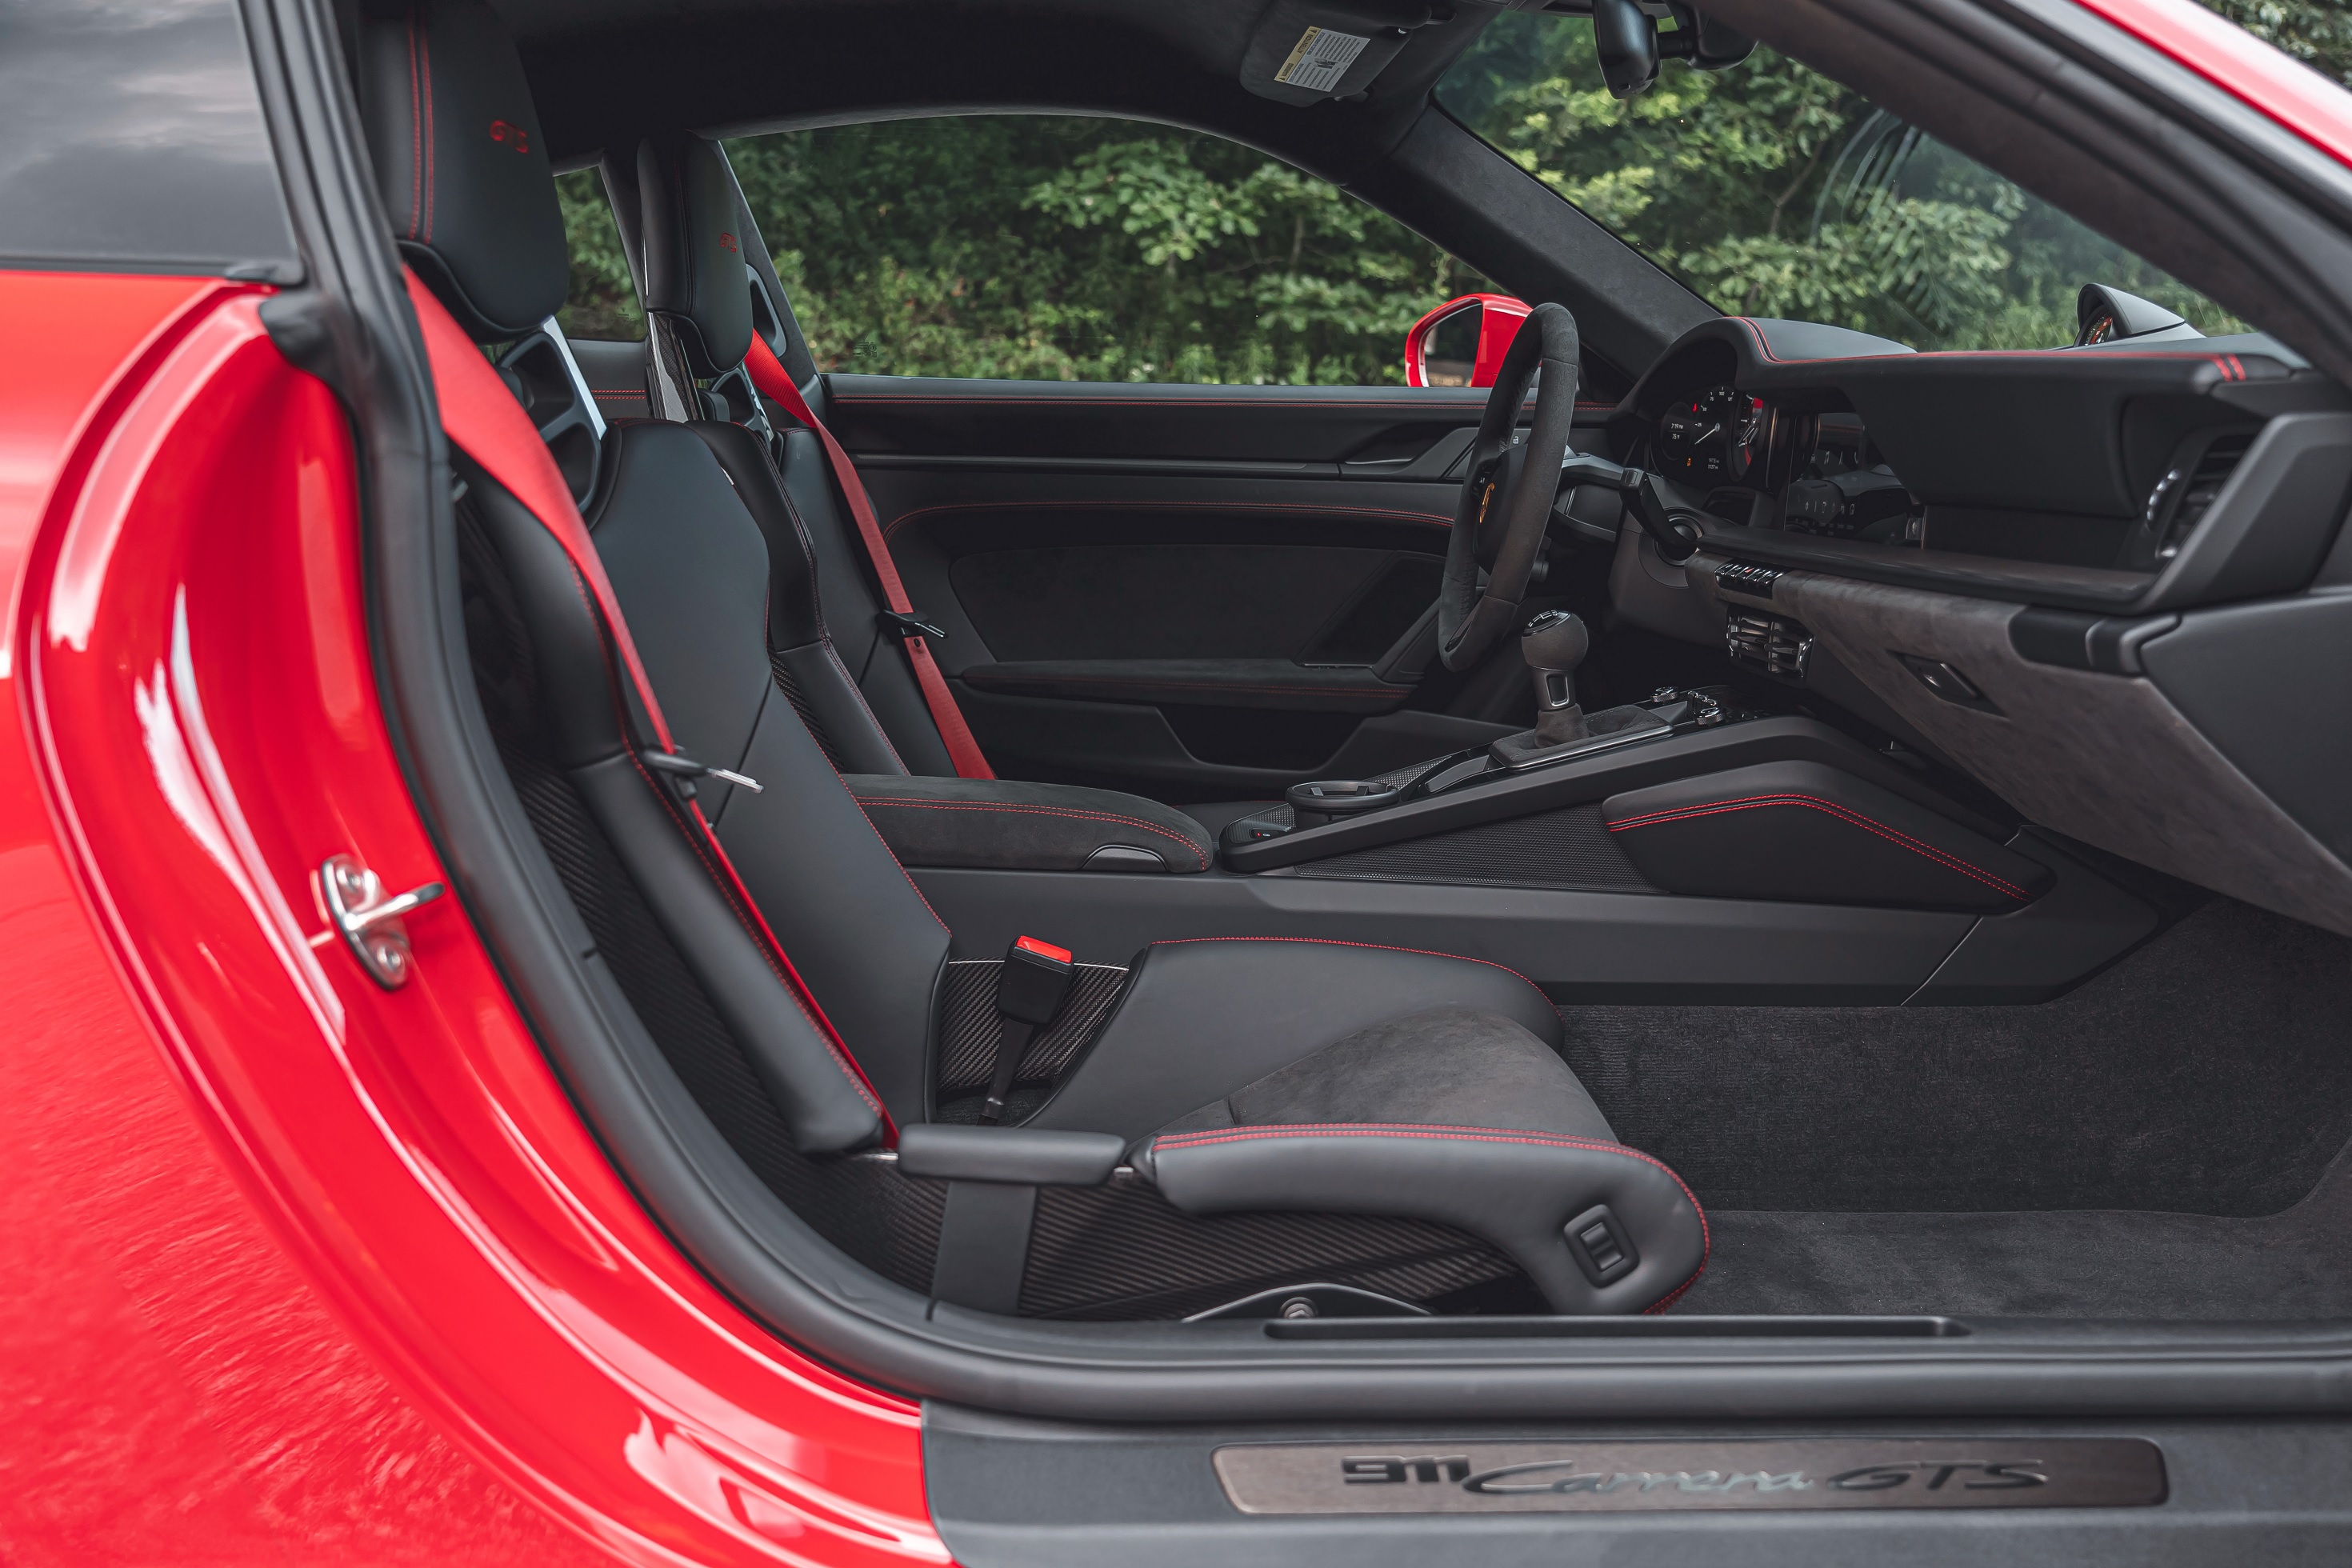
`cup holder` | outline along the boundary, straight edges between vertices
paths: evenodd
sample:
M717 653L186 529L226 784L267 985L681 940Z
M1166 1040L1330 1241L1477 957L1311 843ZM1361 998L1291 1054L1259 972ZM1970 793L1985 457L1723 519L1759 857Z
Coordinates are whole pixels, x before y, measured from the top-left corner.
M1402 793L1399 785L1382 781L1328 780L1297 784L1288 788L1286 797L1299 829L1307 829L1347 819L1395 804Z

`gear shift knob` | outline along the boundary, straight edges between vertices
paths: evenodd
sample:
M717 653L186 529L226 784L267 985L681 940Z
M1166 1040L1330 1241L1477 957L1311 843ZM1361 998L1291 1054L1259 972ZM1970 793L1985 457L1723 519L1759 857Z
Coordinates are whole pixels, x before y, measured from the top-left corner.
M1552 609L1534 616L1522 631L1521 652L1530 669L1536 698L1537 713L1536 734L1540 743L1550 744L1581 738L1585 732L1584 716L1574 696L1573 673L1589 651L1590 637L1582 621L1571 612Z

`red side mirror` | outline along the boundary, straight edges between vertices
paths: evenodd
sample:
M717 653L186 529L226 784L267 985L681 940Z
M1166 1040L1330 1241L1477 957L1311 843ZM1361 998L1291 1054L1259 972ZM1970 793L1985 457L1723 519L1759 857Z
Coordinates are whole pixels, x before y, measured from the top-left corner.
M1408 331L1405 355L1407 385L1417 387L1462 386L1492 386L1506 353L1521 323L1529 314L1532 307L1515 298L1496 294L1473 294L1450 300L1429 312Z

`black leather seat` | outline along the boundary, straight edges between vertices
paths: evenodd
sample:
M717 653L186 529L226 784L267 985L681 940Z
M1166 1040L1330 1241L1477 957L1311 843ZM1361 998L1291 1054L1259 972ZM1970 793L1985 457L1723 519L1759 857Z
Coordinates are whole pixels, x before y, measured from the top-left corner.
M1142 816L1192 843L1204 869L1222 827L1239 816L1288 812L1279 800L1192 804L1172 810L1133 795L1095 791L1092 800L1035 799L971 788L935 790L889 782L895 777L953 782L958 774L932 710L923 698L885 609L824 448L814 432L785 417L772 435L713 444L769 538L771 557L770 644L776 679L825 753L867 802L921 798L878 819L894 848L949 855L922 864L992 864L908 831L927 819L908 816L947 793L971 812L1003 797L1030 817L1024 824L1007 812L986 826L1001 837L1044 827L1038 811L1072 808ZM730 374L739 365L719 363L709 353L713 342L732 347L738 327L749 323L752 282L730 229L751 224L722 161L691 133L650 137L622 163L620 188L635 195L647 309L655 323L646 345L651 381L681 389ZM1175 872L1196 868L1160 837L1129 835L1127 848L1150 847ZM734 380L730 403L757 401L746 374ZM699 321L712 313L720 319L709 335ZM1043 864L1033 857L1012 862L1034 868ZM651 405L686 403L684 393Z
M522 797L576 900L594 885L586 863L609 853L689 979L624 984L639 1013L704 1010L730 1035L802 1158L834 1159L934 1121L952 942L772 674L770 548L747 432L702 423L632 422L610 431L585 543L542 491L528 505L482 453L457 453L477 678ZM1141 1181L1182 1215L1298 1215L1300 1237L1350 1214L1392 1220L1401 1258L1436 1224L1500 1249L1558 1311L1634 1311L1669 1302L1704 1266L1706 1224L1686 1187L1657 1161L1622 1145L1559 1056L1560 1019L1538 990L1499 966L1431 952L1248 938L1155 944L1134 962L1105 1018L1035 1087L1028 1129L1114 1136ZM409 18L365 23L362 85L379 180L406 252L451 317L427 332L501 341L551 315L568 283L553 186L518 62L478 0L437 0ZM740 362L751 328L740 288L695 292L677 314L700 374ZM399 223L421 144L446 194L432 228ZM530 153L454 133L496 116L529 128ZM718 156L706 143L677 142L678 157L641 165L656 175ZM1406 1268L1381 1276L1406 1295L1443 1288ZM412 79L419 37L437 50L430 80ZM607 577L625 620L599 611L599 577ZM695 770L725 768L760 788Z

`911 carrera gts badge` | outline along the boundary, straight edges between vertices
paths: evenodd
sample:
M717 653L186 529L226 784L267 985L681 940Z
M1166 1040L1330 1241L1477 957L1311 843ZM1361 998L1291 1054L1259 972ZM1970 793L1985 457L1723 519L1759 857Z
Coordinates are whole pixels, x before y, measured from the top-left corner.
M2017 1508L2149 1506L2166 1500L2168 1485L2161 1452L2147 1440L2069 1438L1916 1440L1826 1439L1477 1444L1378 1448L1327 1445L1232 1445L1215 1450L1213 1465L1231 1503L1244 1513L1275 1514Z

